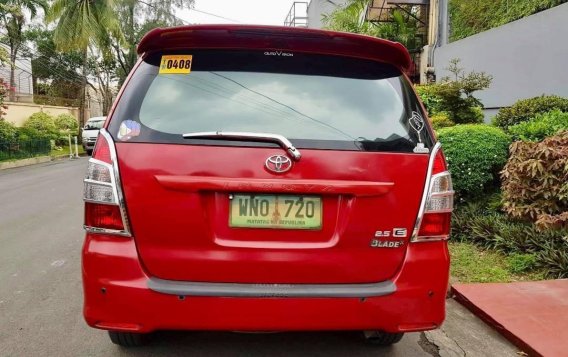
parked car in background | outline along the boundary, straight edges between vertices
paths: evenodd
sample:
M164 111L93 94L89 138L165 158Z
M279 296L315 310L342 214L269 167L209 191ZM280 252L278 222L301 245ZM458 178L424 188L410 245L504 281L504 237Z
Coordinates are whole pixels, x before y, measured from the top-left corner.
M414 66L407 50L398 43L360 35L288 27L200 25L152 30L138 44L139 61L125 83L95 147L84 183L86 237L83 250L84 317L90 326L107 330L113 343L125 346L140 345L147 333L167 329L251 331L359 330L368 342L379 345L396 344L405 332L435 329L443 323L449 271L448 242L454 193L445 158L406 73Z
M82 132L82 144L84 149L88 155L91 155L94 148L100 130L103 126L106 119L105 115L100 117L93 117L87 120Z

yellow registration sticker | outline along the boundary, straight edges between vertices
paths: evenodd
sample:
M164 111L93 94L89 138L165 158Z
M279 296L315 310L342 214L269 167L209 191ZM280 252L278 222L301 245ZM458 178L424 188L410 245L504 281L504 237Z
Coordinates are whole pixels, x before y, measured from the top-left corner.
M192 55L164 55L161 59L159 74L189 74L191 70L192 59Z

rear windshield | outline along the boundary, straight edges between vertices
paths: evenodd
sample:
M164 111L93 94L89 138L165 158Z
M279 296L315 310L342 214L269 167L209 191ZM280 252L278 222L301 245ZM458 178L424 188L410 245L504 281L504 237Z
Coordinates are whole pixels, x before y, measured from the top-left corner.
M172 143L199 145L216 145L269 146L274 144L218 141L206 139L183 139L183 133L226 131L281 134L299 148L346 150L412 152L420 141L428 148L433 144L424 124L411 125L413 115L415 124L422 120L422 111L408 82L394 66L374 61L334 56L270 51L195 51L157 53L147 56L133 75L115 111L109 129L115 139L137 142ZM190 73L176 74L159 73L160 63L163 55L184 55L192 60Z

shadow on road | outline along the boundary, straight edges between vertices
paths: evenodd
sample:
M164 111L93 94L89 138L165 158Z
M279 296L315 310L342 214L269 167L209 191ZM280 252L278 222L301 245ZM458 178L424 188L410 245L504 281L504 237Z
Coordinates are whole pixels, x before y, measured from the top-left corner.
M205 332L175 332L158 332L152 335L147 345L139 348L126 349L116 346L117 354L125 356L149 356L196 355L225 356L330 356L388 356L405 355L395 347L379 347L366 345L356 332L333 332L323 333L319 332L291 333L255 333Z

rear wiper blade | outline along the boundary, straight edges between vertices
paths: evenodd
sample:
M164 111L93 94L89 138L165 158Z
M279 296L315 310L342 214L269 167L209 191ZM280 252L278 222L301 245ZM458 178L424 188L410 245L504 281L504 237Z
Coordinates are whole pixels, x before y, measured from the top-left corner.
M299 161L301 157L301 153L292 144L287 138L281 135L268 133L238 132L224 132L218 131L216 132L196 132L183 134L183 138L190 139L201 139L224 140L256 141L261 142L269 142L276 143L286 150L289 155L296 161Z

